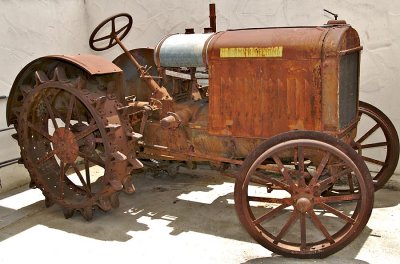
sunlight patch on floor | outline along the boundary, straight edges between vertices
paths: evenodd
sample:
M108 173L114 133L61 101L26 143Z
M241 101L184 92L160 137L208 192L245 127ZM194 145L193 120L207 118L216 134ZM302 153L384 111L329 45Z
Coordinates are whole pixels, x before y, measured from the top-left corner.
M207 191L193 191L189 193L179 195L177 198L182 200L189 201L206 204L211 204L220 197L228 194L233 192L234 188L234 183L230 183L226 182L225 183L218 185L209 185L206 187L211 189Z
M0 205L1 207L5 207L11 209L18 210L22 208L26 207L39 201L44 200L44 197L42 193L39 189L30 189L19 193L0 200Z

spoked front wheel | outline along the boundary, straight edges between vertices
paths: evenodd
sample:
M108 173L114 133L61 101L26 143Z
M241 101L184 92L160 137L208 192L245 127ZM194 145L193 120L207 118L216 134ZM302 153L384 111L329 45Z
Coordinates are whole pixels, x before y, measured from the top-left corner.
M357 237L363 229L368 221L373 207L373 185L368 169L360 156L348 145L333 137L323 133L306 131L295 131L281 134L266 141L255 149L246 159L235 184L235 205L240 220L251 236L264 247L278 254L291 257L306 258L322 258L334 253L343 248ZM330 193L331 188L348 190L350 185L353 192Z

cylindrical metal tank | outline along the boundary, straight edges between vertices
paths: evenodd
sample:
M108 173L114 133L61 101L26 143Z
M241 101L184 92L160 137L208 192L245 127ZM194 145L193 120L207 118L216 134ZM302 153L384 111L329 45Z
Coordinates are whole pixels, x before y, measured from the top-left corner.
M206 66L206 52L207 46L214 33L209 33L207 34L177 34L168 36L161 40L156 47L154 57L155 62L158 67L202 67Z

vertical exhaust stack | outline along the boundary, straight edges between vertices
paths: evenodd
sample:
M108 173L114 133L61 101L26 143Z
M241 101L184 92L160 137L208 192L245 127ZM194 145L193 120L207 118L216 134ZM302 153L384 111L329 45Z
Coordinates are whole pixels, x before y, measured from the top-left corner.
M215 4L209 4L209 12L210 16L209 14L210 22L210 27L212 31L210 32L216 32L216 19Z

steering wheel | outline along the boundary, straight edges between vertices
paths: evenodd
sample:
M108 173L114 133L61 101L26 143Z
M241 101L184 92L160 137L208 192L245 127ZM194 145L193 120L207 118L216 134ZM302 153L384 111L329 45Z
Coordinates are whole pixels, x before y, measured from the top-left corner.
M132 18L129 14L125 13L121 13L113 16L105 20L98 25L94 30L90 36L89 40L89 44L92 49L96 51L102 51L110 48L117 44L116 37L120 40L122 40L128 33L132 26L132 22L133 22ZM96 34L108 23L111 22L111 33L108 35L96 38ZM121 17L125 18L129 21L124 26L119 29L116 29L116 19ZM107 45L102 47L96 47L94 44L97 42L108 40L109 38L109 41Z

